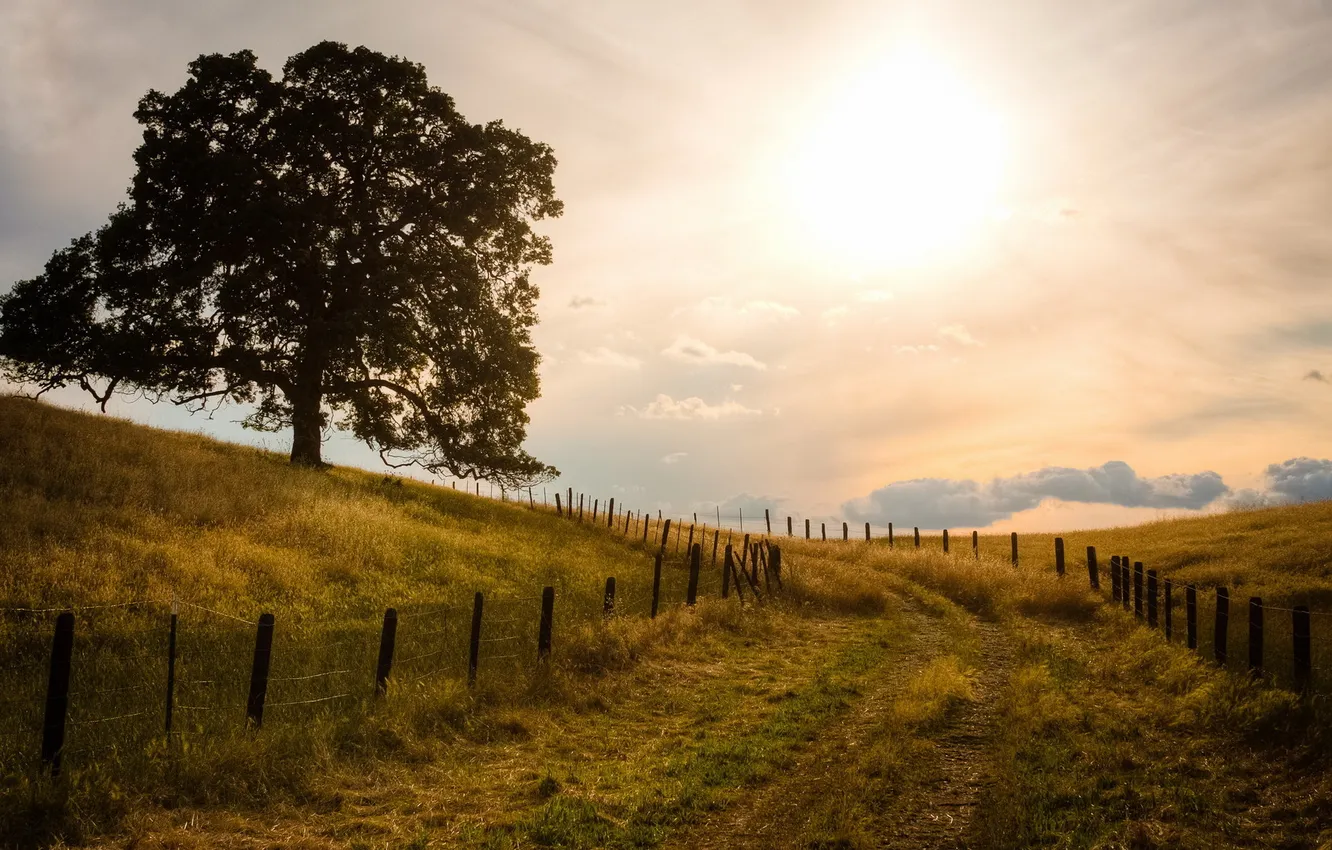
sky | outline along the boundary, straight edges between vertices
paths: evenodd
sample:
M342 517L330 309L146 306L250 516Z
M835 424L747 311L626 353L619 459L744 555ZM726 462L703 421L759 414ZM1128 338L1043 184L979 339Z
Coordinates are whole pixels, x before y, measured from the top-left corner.
M438 2L198 2L10 0L0 8L0 289L37 274L50 253L103 222L125 196L140 130L131 113L149 87L173 92L198 54L252 49L276 73L288 56L327 38L417 60L473 123L496 119L554 147L563 217L540 226L554 243L554 264L538 269L542 398L531 406L528 450L564 473L558 484L647 510L759 512L925 528L1043 530L1113 525L1243 506L1332 497L1332 285L1332 49L1332 2L919 2ZM287 435L243 432L240 408L196 417L169 406L120 399L111 414L286 450ZM335 434L325 457L375 468L378 456ZM91 406L69 390L52 396L56 404Z

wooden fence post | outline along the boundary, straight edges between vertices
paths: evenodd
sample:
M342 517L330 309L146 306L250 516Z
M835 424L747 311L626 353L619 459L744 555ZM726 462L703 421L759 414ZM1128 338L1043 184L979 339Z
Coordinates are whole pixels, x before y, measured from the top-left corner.
M257 626L255 647L253 656L251 682L247 703L247 716L256 728L261 727L268 683L275 618L271 613L265 613L260 616Z
M1143 586L1144 572L1142 562L1134 562L1133 569L1133 604L1135 616L1140 620L1143 616Z
M676 527L676 545L675 550L678 554L681 541L681 537L683 529L683 522ZM692 527L691 532L692 534Z
M689 536L686 545L686 552L691 552L694 544L695 526L691 523Z
M1264 636L1263 632L1264 624L1264 611L1261 597L1251 597L1249 601L1249 632L1248 655L1248 668L1251 675L1258 676L1263 675Z
M56 619L49 670L47 692L42 731L41 760L53 776L58 776L61 770L67 719L74 633L74 616L72 612L62 612Z
M793 538L793 518L788 515L787 522L788 536Z
M827 539L826 534L826 523L821 522L821 540L825 543Z
M690 553L690 568L687 595L687 604L693 607L696 603L701 561L701 544L694 544ZM658 559L654 582L659 584L660 568L660 559Z
M480 645L482 630L482 624L484 600L482 592L476 591L474 598L469 645L468 688L475 687L478 673Z
M173 725L176 659L177 651L178 603L173 590L172 601L172 608L170 618L168 638L168 661L165 718L165 731L169 743Z
M766 508L764 510L766 531L769 536L771 535L771 531L770 510Z
M594 503L592 512L591 521L594 526L597 522L599 502L599 499L594 499Z
M1094 546L1088 546L1086 550L1087 554L1087 563L1090 588L1095 591L1100 589L1097 559L1097 554Z
M842 525L843 525L843 541L845 542L849 540L849 528L848 523L844 521Z
M920 541L920 532L919 527L913 527L914 544L914 548L919 549L921 544Z
M894 534L893 523L890 521L888 524L888 540L890 549L894 549Z
M714 541L712 549L712 568L717 568L717 560L719 540L719 529L714 532Z
M615 607L616 585L616 580L614 575L606 578L603 601L603 618L608 619L614 615Z
M1173 580L1167 577L1164 581L1164 625L1165 635L1167 642L1171 641L1173 634Z
M1157 580L1157 573L1154 569L1147 571L1147 622L1150 627L1155 628L1158 624L1158 608L1157 597L1158 593Z
M668 517L664 522L662 529L662 536L660 546L660 551L664 553L669 540L671 525L671 521Z
M1193 650L1197 649L1197 600L1196 587L1189 583L1186 587L1186 643L1188 649Z
M642 520L643 528L643 543L647 544L649 536L650 517L644 517L640 510L640 519Z
M553 608L555 596L555 588L551 586L545 586L542 593L538 640L538 662L544 662L548 660L552 649L553 614Z
M563 511L561 503L561 495L557 492L555 496L557 511L557 516L563 517Z
M381 632L381 639L376 669L375 686L375 696L380 697L386 696L396 643L396 633L398 622L397 610L391 607L385 610Z
M979 560L979 549L978 532L973 529L972 536L972 547L975 560Z
M942 549L945 554L949 553L949 533L948 529L944 529L942 533Z
M613 497L608 501L607 522L608 528L614 528L615 510L615 501Z
M1306 693L1310 689L1312 676L1311 657L1311 620L1309 608L1305 606L1294 606L1292 614L1293 661L1293 678L1297 692Z
M729 590L731 575L733 571L733 554L731 545L728 543L724 550L724 554L722 574L722 599L729 598ZM737 592L739 592L739 587L737 583Z
M1056 537L1054 541L1055 561L1056 573L1061 579L1065 574L1065 552L1064 541L1062 537Z
M779 546L773 546L771 549L771 571L774 578L776 578L779 590L783 588L782 579L782 565L781 550Z
M1018 545L1018 536L1016 532L1012 532L1010 537L1011 545L1011 559L1013 567L1017 568L1019 564Z
M871 542L871 531L870 522L864 523L865 537L866 542Z
M1225 666L1228 660L1227 644L1228 640L1229 593L1227 588L1219 587L1216 591L1216 608L1214 628L1214 653L1217 663Z

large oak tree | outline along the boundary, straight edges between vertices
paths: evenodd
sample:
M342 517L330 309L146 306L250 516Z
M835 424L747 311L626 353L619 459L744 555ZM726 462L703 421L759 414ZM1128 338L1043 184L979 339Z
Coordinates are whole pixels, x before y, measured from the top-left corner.
M104 227L54 254L39 277L19 283L0 300L0 366L9 378L48 389L73 383L105 403L114 391L137 391L195 406L229 399L255 406L245 424L265 431L293 427L292 462L319 465L323 427L331 424L350 429L391 463L520 485L554 474L523 450L527 403L538 396L537 356L530 339L537 290L528 277L534 265L550 263L550 243L531 224L562 212L552 186L553 151L498 123L469 125L446 94L430 86L420 64L326 41L289 59L279 80L258 66L253 52L202 56L189 66L189 81L173 95L150 90L134 115L145 128L130 196Z

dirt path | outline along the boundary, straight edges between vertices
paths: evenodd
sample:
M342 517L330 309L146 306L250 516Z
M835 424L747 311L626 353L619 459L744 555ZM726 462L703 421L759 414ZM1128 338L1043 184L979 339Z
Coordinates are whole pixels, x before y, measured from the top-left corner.
M906 680L947 650L947 637L938 619L913 609L908 601L907 610L915 616L916 640L906 653L876 671L872 688L833 726L801 752L779 778L681 834L669 847L709 850L728 848L776 848L797 846L805 824L828 792L854 783L859 752L873 743L873 736ZM975 684L976 700L960 710L933 739L938 744L939 764L929 783L908 789L906 800L892 807L903 815L886 819L878 833L882 846L906 848L967 847L965 837L988 774L985 751L995 715L995 699L1011 667L1011 647L996 625L976 622L981 639L980 673Z

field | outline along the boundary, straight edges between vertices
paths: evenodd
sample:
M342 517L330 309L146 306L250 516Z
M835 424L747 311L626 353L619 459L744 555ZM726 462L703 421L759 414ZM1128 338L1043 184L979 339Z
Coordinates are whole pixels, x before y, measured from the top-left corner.
M946 556L933 536L921 546L773 539L783 552L783 587L724 599L706 536L698 606L685 606L685 549L666 547L660 616L649 618L655 544L644 544L641 529L571 521L549 510L353 470L297 471L276 455L3 397L0 402L0 843L8 846L205 847L1310 847L1332 847L1332 780L1328 779L1332 617L1314 616L1313 691L1301 697L1289 688L1290 606L1332 613L1332 505L1318 504L1066 535L1068 576L1054 575L1051 536L1022 536L1018 570L1011 566L1006 535L982 536L978 560L960 539ZM1109 555L1124 554L1200 591L1197 652L1107 602ZM76 608L68 737L58 778L41 771L38 746L55 615ZM256 619L275 615L271 680L262 729L245 721ZM1264 676L1245 672L1248 596L1269 606ZM1211 662L1211 587L1231 590L1230 666ZM386 695L376 698L374 675L385 608L399 613L395 662ZM179 615L173 734L164 734L167 643L173 600ZM556 589L550 662L536 662L540 593ZM476 687L467 687L469 633L476 591L485 595ZM1090 544L1100 552L1103 592L1090 592L1083 553ZM615 614L602 616L606 577L616 577Z

